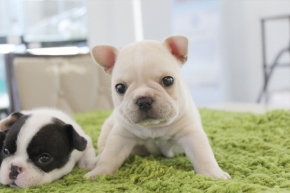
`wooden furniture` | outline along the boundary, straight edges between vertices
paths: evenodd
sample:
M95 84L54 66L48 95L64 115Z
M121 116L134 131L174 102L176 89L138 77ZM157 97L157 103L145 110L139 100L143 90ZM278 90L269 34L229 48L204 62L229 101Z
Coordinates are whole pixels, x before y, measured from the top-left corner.
M22 54L9 53L5 57L7 81L8 85L8 90L10 105L8 111L11 112L41 107L49 107L58 108L65 111L70 114L91 111L97 109L109 109L113 107L110 88L110 79L97 64L95 64L89 54L61 55L56 56L46 55L34 55L26 53Z

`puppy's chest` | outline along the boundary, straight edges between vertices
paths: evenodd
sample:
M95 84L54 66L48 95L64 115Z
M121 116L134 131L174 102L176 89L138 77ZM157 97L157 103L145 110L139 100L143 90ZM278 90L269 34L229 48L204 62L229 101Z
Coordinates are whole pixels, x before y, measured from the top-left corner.
M173 134L171 133L169 129L163 128L142 128L144 129L136 130L133 133L142 141L157 141L155 142L162 141L167 141L172 139L173 138Z
M143 145L150 154L158 155L162 155L166 157L172 157L174 156L174 152L176 152L175 147L178 147L177 142L172 138L165 137L162 137L158 138L154 138L140 139L138 145Z
M160 128L156 129L156 128L153 129L149 128L151 129L146 128L146 129L139 130L139 132L134 134L138 135L137 136L139 145L143 145L147 146L148 145L157 147L164 146L172 146L174 143L175 145L175 139L173 135L170 131L170 130L164 128Z
M145 140L140 140L139 143L141 145L147 145L149 144L160 147L161 146L173 146L171 145L175 144L175 140L162 138L149 138Z

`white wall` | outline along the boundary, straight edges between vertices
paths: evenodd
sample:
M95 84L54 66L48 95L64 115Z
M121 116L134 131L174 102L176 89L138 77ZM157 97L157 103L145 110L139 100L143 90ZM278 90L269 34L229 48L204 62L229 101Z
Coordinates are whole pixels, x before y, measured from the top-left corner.
M88 43L91 48L96 45L101 44L109 44L113 45L117 47L122 47L134 41L135 41L134 26L133 10L132 5L132 0L87 0L88 28Z
M218 62L218 48L217 44L219 36L218 37L219 21L219 0L206 0L208 1L200 0L191 0L183 1L175 0L173 5L172 32L175 34L181 34L186 36L189 41L188 60L181 70L181 73L190 90L190 92L197 106L205 106L222 102L222 95L220 87L221 83L220 81L219 70L220 66Z
M160 41L171 35L172 11L173 11L172 2L171 0L143 0L141 1L142 11L143 29L144 39L151 39Z
M260 19L266 17L284 15L290 15L290 0L266 0L262 1L236 0L221 0L221 46L220 50L221 58L222 88L225 101L255 102L257 99L262 86L263 77L262 70L262 56L261 33L261 28ZM274 54L275 56L278 50L286 46L289 40L289 20L284 27L282 23L279 27L270 29L273 42L271 43L269 53L269 61L273 61ZM289 67L282 70L279 70L281 74L275 77L279 79L273 80L272 88L279 87L279 84L289 84Z
M118 47L122 47L132 42L136 41L136 38L134 21L133 0L87 0L88 24L88 42L90 47L99 44L111 44ZM141 9L139 10L142 16L143 38L146 39L162 40L170 35L172 6L171 0L140 0Z

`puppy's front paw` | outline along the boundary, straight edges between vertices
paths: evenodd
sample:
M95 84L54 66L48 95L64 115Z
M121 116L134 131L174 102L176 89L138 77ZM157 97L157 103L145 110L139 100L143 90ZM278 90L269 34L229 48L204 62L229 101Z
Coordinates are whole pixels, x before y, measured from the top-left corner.
M87 169L91 170L96 167L96 165L98 161L98 157L94 157L96 158L92 158L88 159L90 158L80 160L78 164L78 166L82 169Z
M231 177L228 173L221 170L220 172L214 173L212 177L217 178L227 179L231 179Z
M208 170L204 170L196 172L196 173L206 176L215 178L230 179L231 179L231 176L226 172L225 172L220 168L213 168L215 169Z
M111 175L113 172L110 171L103 168L103 169L97 166L96 168L89 172L84 175L85 178L90 178L95 179L97 175L103 175L101 174L107 175Z
M95 179L98 174L92 171L89 172L84 175L85 178L89 179L90 178Z
M96 166L100 158L100 155L96 156L98 157L92 156L85 156L78 162L78 166L82 169L86 169L93 170Z

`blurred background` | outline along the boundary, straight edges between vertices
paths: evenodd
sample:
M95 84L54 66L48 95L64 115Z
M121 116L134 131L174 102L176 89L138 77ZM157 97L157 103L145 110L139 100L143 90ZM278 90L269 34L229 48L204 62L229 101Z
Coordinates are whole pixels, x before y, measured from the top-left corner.
M65 109L69 107L69 112L74 113L97 109L105 109L112 108L110 97L102 87L108 81L99 69L90 68L100 72L91 74L92 78L78 86L78 81L72 82L73 78L63 78L66 73L84 70L79 68L85 62L76 58L89 54L89 49L98 44L111 44L120 48L132 42L147 39L162 40L171 35L185 35L189 40L189 49L188 60L181 70L182 75L188 84L193 98L197 105L201 107L225 103L260 103L290 108L290 0L267 0L263 1L247 0L99 0L0 0L0 107L2 116L11 111L46 105L59 106ZM91 100L86 109L74 107L73 102L82 104ZM108 100L107 105L92 104L94 100L104 104L103 100ZM49 94L53 96L53 102L47 104ZM40 72L34 69L40 67L44 69ZM54 66L53 70L46 68L50 65ZM62 86L73 82L73 86ZM31 95L24 92L39 93ZM79 88L88 89L79 92ZM50 80L43 80L47 75ZM58 102L62 96L64 101ZM38 79L39 73L44 73ZM94 89L97 91L85 93ZM103 98L97 97L103 93ZM37 105L31 104L37 100ZM37 91L38 86L43 89ZM74 94L82 92L82 95ZM32 89L28 86L34 85ZM71 100L72 95L76 96ZM83 73L87 79L87 74ZM49 86L50 84L58 87Z

